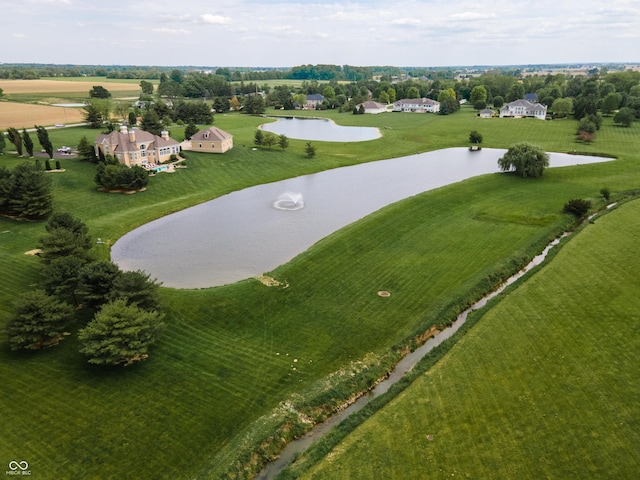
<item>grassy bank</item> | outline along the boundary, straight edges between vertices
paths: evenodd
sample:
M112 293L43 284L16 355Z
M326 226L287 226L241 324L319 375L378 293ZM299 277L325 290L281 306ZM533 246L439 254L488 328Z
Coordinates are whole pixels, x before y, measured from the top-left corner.
M640 201L634 201L599 219L566 244L551 263L494 307L440 360L397 397L330 450L326 458L299 478L419 478L427 471L429 478L554 478L632 478L640 466L635 453L640 445L637 425L640 384L635 373L640 347L636 333L639 327L637 288Z
M260 433L269 432L271 413L281 412L282 401L305 404L300 392L316 395L333 372L362 370L368 358L373 366L394 346L442 319L444 314L481 290L488 276L511 269L571 220L559 212L569 197L590 197L596 202L599 188L606 185L614 193L637 186L640 170L636 156L639 127L619 129L606 122L594 146L573 143L575 122L478 120L469 109L452 116L386 114L377 116L328 113L339 123L382 127L383 139L353 144L315 142L318 154L312 161L304 157L304 141L292 140L288 150L252 150L254 129L265 119L232 114L216 116L216 125L234 135L235 149L222 156L189 154L188 167L172 175L156 175L146 192L130 196L98 193L92 181L95 166L75 160L64 160L65 174L54 174L56 209L73 212L88 224L92 235L108 242L98 254L107 256L107 246L132 228L166 214L247 186L345 165L465 144L471 128L484 134L486 147L505 147L519 140L529 140L555 151L602 150L620 157L616 162L550 170L542 180L524 180L502 175L488 175L417 196L386 208L334 234L270 275L289 283L289 289L269 288L252 279L221 288L183 291L163 289L168 328L146 363L125 370L101 371L88 367L78 354L74 335L54 349L28 356L9 353L4 330L0 331L0 376L8 380L0 386L1 407L10 413L0 440L0 458L24 458L43 478L110 477L217 477L234 467L235 445L258 446ZM1 219L0 258L5 275L0 278L0 315L6 320L13 297L38 282L37 259L23 254L36 246L44 225ZM53 142L75 145L80 134L95 135L95 130L52 130ZM383 299L375 294L381 289L392 291L392 297ZM18 161L7 154L2 161L9 165ZM181 140L178 128L171 133Z

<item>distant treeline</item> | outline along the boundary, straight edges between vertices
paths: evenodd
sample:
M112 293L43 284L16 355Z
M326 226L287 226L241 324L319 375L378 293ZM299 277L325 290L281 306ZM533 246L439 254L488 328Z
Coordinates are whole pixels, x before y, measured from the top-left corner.
M114 79L160 79L162 74L168 75L176 69L184 73L197 72L214 73L224 77L230 82L277 80L286 79L328 81L347 81L356 82L377 76L390 78L409 74L413 77L425 77L429 79L452 79L458 69L441 67L426 68L419 67L370 66L331 65L327 64L311 65L302 65L289 68L265 67L222 67L214 68L202 66L188 66L176 67L76 65L34 64L1 64L0 69L0 79L36 79L48 77L67 77L96 76Z

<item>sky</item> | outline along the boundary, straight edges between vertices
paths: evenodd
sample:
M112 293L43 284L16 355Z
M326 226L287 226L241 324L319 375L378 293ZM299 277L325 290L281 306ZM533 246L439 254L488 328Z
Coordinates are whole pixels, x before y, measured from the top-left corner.
M640 1L636 0L445 0L348 0L344 1L314 0L130 0L121 2L100 0L0 0L2 14L0 62L111 65L287 67L308 64L419 66L504 65L587 63L640 63Z

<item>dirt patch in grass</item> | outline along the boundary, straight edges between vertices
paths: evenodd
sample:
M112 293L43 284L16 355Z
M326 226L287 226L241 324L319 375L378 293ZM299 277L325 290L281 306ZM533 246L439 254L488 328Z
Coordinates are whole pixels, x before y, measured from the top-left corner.
M270 287L279 287L286 288L290 285L288 283L279 281L270 276L260 275L262 276L254 277L264 285Z

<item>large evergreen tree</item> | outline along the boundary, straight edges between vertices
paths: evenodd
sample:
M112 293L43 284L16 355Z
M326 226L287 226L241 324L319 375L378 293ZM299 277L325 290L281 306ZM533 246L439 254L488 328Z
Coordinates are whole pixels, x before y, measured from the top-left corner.
M39 240L42 246L42 257L47 264L59 257L74 256L85 259L89 258L89 251L93 245L89 236L87 226L78 218L67 212L60 212L52 215L47 222L46 228L47 234Z
M141 125L142 130L144 130L155 135L159 136L164 128L155 110L154 109L146 111L142 118Z
M161 315L155 311L146 311L129 304L123 299L118 299L104 305L87 326L79 331L78 338L82 345L79 351L89 357L88 362L92 364L103 365L128 365L147 358L150 345L154 342L162 326Z
M18 155L22 156L23 152L22 139L20 133L17 129L11 127L7 129L8 138L15 147Z
M159 310L160 303L159 292L160 284L151 279L149 275L142 271L128 271L122 273L115 278L112 284L112 288L107 297L110 300L124 299L129 304L148 311Z
M22 134L22 138L26 152L28 156L29 157L33 157L33 153L34 145L32 140L28 132L27 131L25 127Z
M109 261L97 261L85 265L79 272L79 282L78 293L80 298L90 307L98 307L108 301L108 296L113 288L114 281L122 273L116 265Z
M26 293L17 300L14 306L15 312L7 324L7 333L10 349L15 350L26 349L33 350L53 345L63 338L66 327L73 316L73 308L68 304L60 301L53 297L48 295L42 290L35 290Z
M39 126L35 125L36 130L38 139L40 144L45 151L48 155L51 160L53 157L53 147L49 137L48 131L43 126Z
M53 205L53 199L51 178L44 173L41 169L34 165L27 163L22 163L14 168L10 181L9 206L13 212L22 217L36 219L46 218L51 214Z

